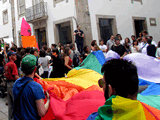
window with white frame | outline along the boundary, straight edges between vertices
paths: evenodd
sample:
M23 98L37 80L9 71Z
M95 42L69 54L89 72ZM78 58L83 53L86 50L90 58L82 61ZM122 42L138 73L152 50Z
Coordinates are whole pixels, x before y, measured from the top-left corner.
M19 15L21 15L25 14L25 0L18 0L18 11Z
M8 22L8 11L6 10L4 11L3 12L3 24L7 24Z

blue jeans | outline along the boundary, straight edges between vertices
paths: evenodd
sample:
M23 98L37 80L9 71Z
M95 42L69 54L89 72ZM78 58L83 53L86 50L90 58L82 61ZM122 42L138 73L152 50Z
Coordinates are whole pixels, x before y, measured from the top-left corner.
M0 74L3 74L4 68L5 67L0 67Z
M82 55L83 49L83 41L76 41L78 50Z
M48 71L44 71L44 73L40 76L43 78L48 78Z

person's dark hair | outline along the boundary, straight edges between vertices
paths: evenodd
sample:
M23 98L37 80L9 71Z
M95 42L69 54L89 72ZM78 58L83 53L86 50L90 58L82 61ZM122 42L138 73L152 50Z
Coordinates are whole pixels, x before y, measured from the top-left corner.
M90 46L85 46L84 48L84 52L88 53L87 48L88 47Z
M134 35L130 36L136 38L136 36Z
M22 72L26 75L29 75L33 73L34 70L36 66L35 65L34 69L32 68L33 69L28 69L28 67L26 67L22 65L21 64L21 68Z
M35 50L37 53L37 50L36 49L32 49L30 52L30 54L34 55Z
M31 48L29 47L28 46L25 50L25 53L30 53Z
M43 51L47 51L47 46L46 45L42 45L44 46L42 48L45 50Z
M160 40L158 43L158 49L160 46Z
M70 49L71 49L76 46L74 44L70 44Z
M1 50L1 44L0 46L0 52Z
M147 36L151 39L153 39L153 37L151 36Z
M16 52L16 48L15 47L11 47L10 50Z
M46 55L45 51L44 50L40 50L40 57L45 57Z
M144 29L142 33L144 33L148 35L148 32L145 30Z
M127 38L128 39L128 43L130 43L130 39L128 38L129 37L125 38L125 42L126 44L126 40Z
M56 48L58 46L56 44L52 44L51 43L52 47Z
M6 46L6 50L7 52L9 48L9 44L7 42Z
M137 41L140 43L142 40L142 38L138 38Z
M51 52L51 48L48 48L47 51L47 53L50 53Z
M20 54L22 48L20 46L19 48L18 46L17 50Z
M147 43L150 44L152 43L152 40L151 39L147 39Z
M101 38L99 42L103 41L104 42L103 38L102 40Z
M138 44L138 42L139 41L135 40L134 39L132 45L133 43L133 47L135 45L134 42L136 42L137 41L137 46Z
M64 47L64 51L62 52L64 52L64 56L69 56L70 47Z
M96 40L94 40L91 42L91 46L93 46L93 48L96 44Z
M137 72L137 68L133 63L126 60L120 59L113 59L108 61L103 65L103 66L101 70L102 73L104 73L104 76L106 85L107 89L109 84L110 84L113 89L115 89L116 93L114 94L127 98L129 94L135 96L138 91L138 87L139 81ZM105 98L108 99L108 89L107 90L106 88L105 94Z
M52 52L56 52L56 54L59 54L59 52L57 48L53 48Z

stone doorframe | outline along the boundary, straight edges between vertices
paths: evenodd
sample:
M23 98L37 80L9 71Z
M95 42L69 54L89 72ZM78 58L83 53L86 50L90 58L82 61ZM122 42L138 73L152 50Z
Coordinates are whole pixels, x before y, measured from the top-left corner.
M146 17L137 17L133 16L132 18L133 30L135 36L136 34L135 25L134 20L144 20L145 22L146 27L145 25L145 27L148 32L147 22Z
M99 19L104 18L109 19L113 19L112 23L113 21L112 25L113 35L116 36L117 32L117 25L116 20L116 16L112 15L96 15L96 20L98 35L98 40L99 38L98 42L101 38L100 29L99 23Z
M45 20L40 20L38 21L37 21L33 23L33 27L36 38L37 44L38 42L38 35L36 31L36 29L38 29L45 28L46 32L46 36L47 46L50 47L49 44L48 38L48 34L47 21Z
M53 26L54 34L55 44L58 44L60 41L59 35L59 31L58 24L60 24L66 22L70 22L71 32L72 43L75 43L73 33L74 33L73 24L73 17L69 17L64 19L58 20L53 22Z

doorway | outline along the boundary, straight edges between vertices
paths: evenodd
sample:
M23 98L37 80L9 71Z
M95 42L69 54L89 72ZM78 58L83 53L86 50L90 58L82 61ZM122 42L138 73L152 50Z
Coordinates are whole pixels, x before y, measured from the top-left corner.
M136 20L135 18L134 22L135 32L136 37L138 38L139 37L139 33L143 31L143 30L147 30L147 27L146 20Z
M36 30L38 37L38 41L37 39L39 48L40 49L44 46L42 45L47 45L46 36L46 32L45 28L40 28L42 29L38 29Z
M102 39L104 40L104 44L105 43L109 40L111 35L113 35L112 24L113 19L109 19L101 18L99 20L100 31L101 39Z
M62 44L68 44L72 43L71 31L70 22L63 22L65 23L58 24L59 34L59 40L61 41L58 41Z

